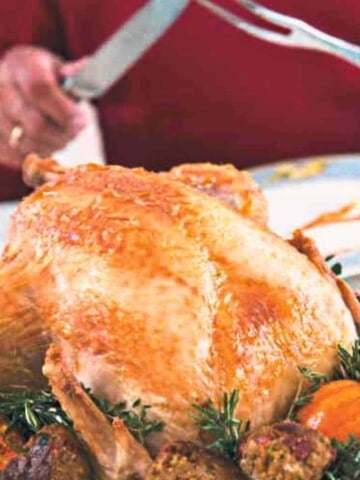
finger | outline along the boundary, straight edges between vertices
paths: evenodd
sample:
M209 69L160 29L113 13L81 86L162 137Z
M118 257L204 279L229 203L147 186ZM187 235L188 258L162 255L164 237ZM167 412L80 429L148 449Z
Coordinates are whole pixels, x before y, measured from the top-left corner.
M47 144L43 143L40 145L36 143L30 138L24 135L19 144L17 148L19 154L24 158L29 154L34 153L38 155L43 158L51 156L57 149L53 149L52 147Z
M2 155L0 159L0 163L8 165L16 164L16 165L20 164L27 152L25 152L19 148L21 141L23 134L18 141L18 145L10 145L11 138L11 134L13 129L16 125L8 119L0 109L0 151Z
M47 152L51 153L63 147L81 131L82 124L71 123L71 128L65 131L56 125L39 111L26 103L17 89L9 86L6 93L6 97L2 99L2 108L4 115L8 121L6 126L4 126L5 131L9 129L9 123L11 123L11 128L15 125L21 125L24 130L26 142L21 142L22 150L27 146L32 151L35 149L39 154L45 148ZM9 130L6 134L10 135Z
M75 61L66 63L61 66L59 72L62 77L66 77L71 76L75 74L88 62L89 58L89 57L86 56L79 59Z
M13 149L6 144L1 142L0 145L0 165L4 165L4 166L13 168L17 168L21 167L24 157L21 153Z
M11 156L19 160L23 158L29 153L36 151L40 156L48 156L59 148L45 141L40 142L34 140L28 136L24 130L14 144L11 144L11 136L14 128L20 125L12 123L9 119L2 115L0 115L1 128L0 133L1 139L0 146L5 152L11 151Z
M58 150L58 147L54 145L44 141L40 142L39 141L35 141L30 137L24 131L18 139L13 145L10 142L11 134L14 128L19 125L12 124L6 119L1 118L0 121L3 120L3 125L1 131L1 140L2 138L1 147L8 152L9 148L12 152L11 156L19 160L23 159L26 155L30 153L35 152L41 156L48 156L52 154L55 150Z
M17 150L22 154L25 155L36 152L39 156L44 157L51 155L52 153L65 147L71 139L68 135L64 136L58 136L53 138L49 137L45 138L41 135L46 121L42 115L39 112L33 111L28 113L26 118L32 118L32 122L26 122L27 127L24 127L24 132L17 146Z
M14 126L13 122L10 121L1 109L0 111L0 145L5 145L9 146L11 132Z
M61 130L56 126L47 118L43 116L40 112L30 107L28 107L23 117L24 141L20 143L22 149L29 151L37 151L41 156L45 152L49 154L66 146L79 132L80 128L73 125L71 130L65 131Z
M85 124L85 119L79 106L64 93L59 86L55 62L52 64L46 58L38 57L37 60L26 69L21 69L19 73L16 77L16 85L28 103L33 104L46 116L50 118L56 125L66 131L72 128L72 122Z

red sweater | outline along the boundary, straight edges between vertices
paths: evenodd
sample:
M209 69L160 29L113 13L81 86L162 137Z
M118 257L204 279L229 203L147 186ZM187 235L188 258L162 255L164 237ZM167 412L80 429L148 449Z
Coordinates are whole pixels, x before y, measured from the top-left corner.
M242 167L298 156L360 151L360 70L340 60L321 53L289 49L265 43L244 34L214 17L194 3L162 39L146 55L98 104L108 162L131 166L140 165L154 169L164 168L177 163L201 161L230 162ZM0 0L0 50L18 43L31 43L47 47L69 59L75 59L92 52L139 7L144 4L143 0L9 0ZM263 4L289 14L298 16L319 28L360 45L360 0L262 0ZM18 175L1 168L0 173L0 198L22 194ZM234 6L233 0L219 0L224 6Z

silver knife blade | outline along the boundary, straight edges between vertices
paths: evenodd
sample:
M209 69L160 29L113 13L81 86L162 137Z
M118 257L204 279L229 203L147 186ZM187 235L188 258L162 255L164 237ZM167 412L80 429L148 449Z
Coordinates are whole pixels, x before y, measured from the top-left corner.
M165 32L169 28L192 0L151 0L139 10L95 52L88 62L74 75L66 78L62 85L64 90L77 98L84 98L89 99L98 97L105 93L116 81L126 73Z

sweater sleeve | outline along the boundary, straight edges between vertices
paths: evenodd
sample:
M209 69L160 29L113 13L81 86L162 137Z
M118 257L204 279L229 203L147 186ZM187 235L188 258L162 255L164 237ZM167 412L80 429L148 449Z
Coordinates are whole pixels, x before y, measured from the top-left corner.
M10 47L20 44L31 44L47 48L61 55L65 47L62 43L58 21L55 8L55 0L0 0L0 58ZM12 169L0 165L0 201L9 199L18 198L28 192L22 181L20 169Z
M0 5L0 54L2 54L9 48L18 44L31 44L41 46L49 49L58 53L63 51L61 32L56 13L56 0L1 0Z

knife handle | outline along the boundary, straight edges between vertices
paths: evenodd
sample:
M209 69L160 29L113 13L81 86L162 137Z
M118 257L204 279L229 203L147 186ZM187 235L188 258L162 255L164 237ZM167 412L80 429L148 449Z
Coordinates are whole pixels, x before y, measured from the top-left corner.
M78 95L76 91L76 87L74 79L72 76L67 76L69 77L65 77L60 81L60 85L63 91L72 99L78 102L83 98L79 95Z

